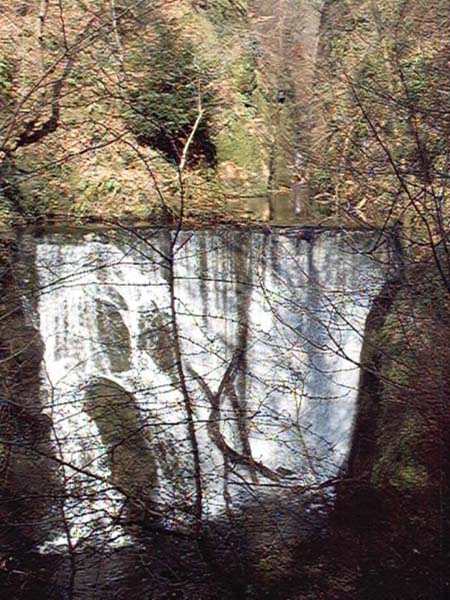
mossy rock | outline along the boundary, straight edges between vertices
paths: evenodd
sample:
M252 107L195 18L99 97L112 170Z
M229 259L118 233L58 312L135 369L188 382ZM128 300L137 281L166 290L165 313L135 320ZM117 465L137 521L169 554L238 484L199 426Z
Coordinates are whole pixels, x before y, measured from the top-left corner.
M98 428L102 442L107 451L113 478L118 487L126 496L135 517L137 511L141 519L145 513L146 508L150 507L154 499L158 482L158 472L152 444L150 423L144 421L134 396L125 390L119 384L107 379L99 378L88 386L85 396L85 409Z
M16 280L20 274L15 266L18 261L13 244L1 247L0 258L0 438L2 442L0 449L0 548L11 556L18 556L58 534L60 500L63 496L63 483L56 453L51 441L51 419L44 414L40 394L40 370L43 353L43 344L39 334L30 323L19 299L23 293ZM33 278L33 265L27 276Z
M118 308L114 304L105 301L97 300L96 303L97 321L97 325L101 342L105 349L113 372L122 372L131 369L131 339L129 331Z
M361 359L362 366L357 413L346 475L338 488L336 513L353 532L357 531L367 552L377 556L371 567L380 579L387 578L377 593L390 598L394 583L386 574L386 563L392 564L392 575L396 581L407 573L408 583L404 598L435 598L428 591L443 574L444 547L450 528L450 371L448 367L450 363L450 303L445 270L438 271L435 261L431 261L406 268L402 277L387 283L374 303L367 319Z
M162 372L167 374L174 384L177 385L177 380L175 342L173 335L170 315L160 310L154 302L153 305L153 312L144 316L142 320L140 330L141 332L138 339L138 348L148 353Z

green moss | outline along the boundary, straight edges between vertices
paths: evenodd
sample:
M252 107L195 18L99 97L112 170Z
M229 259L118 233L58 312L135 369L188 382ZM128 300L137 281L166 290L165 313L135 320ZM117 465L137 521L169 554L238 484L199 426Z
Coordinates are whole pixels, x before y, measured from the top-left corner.
M54 212L65 212L71 204L71 199L66 193L67 178L71 172L71 166L67 164L51 167L45 167L51 156L35 156L23 153L18 157L17 166L19 170L38 174L32 177L19 175L15 175L14 180L16 188L20 214L26 219L32 219L36 217Z
M398 386L407 386L410 378L410 367L403 362L400 364L394 362L388 374L389 383Z
M231 112L227 127L218 135L218 154L219 162L225 162L230 161L248 172L257 171L261 161L262 155L262 149L257 138L253 134L253 125L251 117L247 112L240 114L236 114Z
M242 95L244 100L249 103L252 102L252 96L256 90L257 86L256 67L256 63L255 58L252 52L247 52L231 65L230 70L230 76L236 91Z
M219 128L219 133L216 140L218 165L232 163L237 169L239 175L235 184L241 193L243 186L249 188L253 194L263 193L267 192L267 183L269 175L270 149L271 143L268 134L268 126L260 108L248 107L241 101L240 105L236 103L232 109L224 112L221 116L223 126ZM258 92L254 97L256 105L264 106L264 100Z
M213 2L209 2L207 12L209 18L217 28L219 33L228 31L231 22L234 25L241 23L243 17L245 18L247 14L248 8L247 2L243 0L214 0Z
M16 216L14 210L9 201L0 194L0 235L4 235L8 233L16 220Z
M379 447L383 449L382 454L376 462L372 472L372 483L378 486L387 484L400 490L416 489L424 487L429 483L429 479L426 466L421 461L421 453L420 448L425 432L420 421L419 415L414 415L407 418L402 427L395 432L389 427L379 441Z
M155 25L155 39L153 45L135 54L132 62L134 71L147 74L144 78L140 76L128 90L123 109L124 118L138 139L163 153L168 160L178 162L186 142L195 125L197 133L192 140L190 156L191 162L198 162L200 157L212 164L215 159L215 149L211 139L211 119L215 106L215 99L212 90L214 75L202 57L196 54L192 42L184 35L182 30L160 23ZM202 111L202 118L198 122L200 107Z
M400 467L397 477L399 483L398 487L406 488L417 487L425 487L428 482L428 476L426 470L424 466L419 464L410 465L410 464Z

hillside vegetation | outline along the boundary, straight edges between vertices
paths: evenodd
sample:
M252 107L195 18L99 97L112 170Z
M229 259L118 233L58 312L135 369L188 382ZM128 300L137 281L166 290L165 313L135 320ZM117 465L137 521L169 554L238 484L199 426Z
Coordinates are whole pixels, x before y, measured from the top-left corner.
M327 2L323 11L320 47L316 74L313 113L312 150L309 154L309 178L316 192L316 201L333 215L351 215L356 221L381 225L402 221L408 242L436 243L444 238L449 216L448 206L450 117L450 8L447 0L433 0L425 3L418 0L385 0L377 1L347 0Z
M258 197L266 192L273 167L274 119L281 109L273 85L264 68L264 58L253 25L257 17L243 1L227 0L215 2L110 0L93 2L44 0L39 3L10 0L0 21L0 78L1 220L3 225L45 215L83 215L103 218L128 216L134 220L180 213L180 201L184 201L185 215L231 218L247 210L243 197Z
M287 191L298 182L310 189L312 222L353 223L381 226L402 222L408 244L435 245L444 239L448 221L450 110L450 9L447 0L432 0L425 5L418 0L328 0L324 2L311 0L219 0L212 2L196 0L99 0L95 2L43 0L39 3L11 0L0 19L0 73L1 223L26 221L40 216L75 215L104 219L128 217L133 220L175 217L181 213L196 220L270 218L267 196Z

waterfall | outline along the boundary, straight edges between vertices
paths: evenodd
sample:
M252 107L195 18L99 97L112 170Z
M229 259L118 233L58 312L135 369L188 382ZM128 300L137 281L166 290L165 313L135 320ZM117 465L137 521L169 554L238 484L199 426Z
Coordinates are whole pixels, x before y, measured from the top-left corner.
M363 327L371 299L384 281L383 251L369 255L370 235L328 232L306 236L302 231L288 230L272 233L233 230L180 232L173 251L173 299L171 295L169 262L174 231L150 230L137 234L106 231L67 234L47 232L36 239L36 266L39 288L36 312L45 349L41 372L42 397L52 421L54 449L62 463L67 495L62 505L68 536L89 541L101 527L110 540L124 535L117 524L128 507L146 504L163 515L167 526L190 521L195 493L193 455L177 365L176 346L180 349L199 449L205 518L236 508L248 490L293 488L318 484L336 475L347 454L354 413ZM174 318L178 329L178 339L174 339ZM144 502L134 501L140 493Z

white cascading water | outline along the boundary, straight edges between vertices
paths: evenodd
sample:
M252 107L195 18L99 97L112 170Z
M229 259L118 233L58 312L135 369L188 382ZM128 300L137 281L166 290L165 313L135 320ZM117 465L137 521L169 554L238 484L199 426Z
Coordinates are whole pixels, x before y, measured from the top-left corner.
M370 241L361 234L320 233L308 241L295 231L275 233L227 231L182 232L176 241L174 257L174 303L170 296L168 257L173 232L152 230L135 235L102 232L73 235L46 233L36 241L36 264L40 290L37 307L40 331L46 347L42 367L42 393L47 412L52 418L55 449L63 464L67 496L64 503L65 533L72 540L87 540L101 529L111 538L124 535L116 525L124 497L113 485L107 449L103 446L97 425L85 409L87 387L100 378L114 382L133 395L141 417L149 450L153 453L159 471L154 496L171 523L187 518L174 506L193 504L194 488L192 449L187 427L187 415L174 362L173 305L187 387L193 405L196 435L199 447L206 519L238 505L247 489L292 487L323 482L337 473L347 453L354 414L362 333L370 302L383 281L384 266L361 251Z

